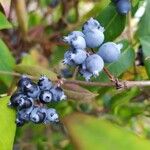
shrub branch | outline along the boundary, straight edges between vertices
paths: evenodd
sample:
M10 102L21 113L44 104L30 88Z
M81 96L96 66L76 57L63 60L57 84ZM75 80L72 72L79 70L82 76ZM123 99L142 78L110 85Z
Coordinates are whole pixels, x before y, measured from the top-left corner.
M85 81L73 80L63 80L63 83L66 84L75 84L83 86L99 87L114 87L118 89L118 87L114 82L89 82ZM132 81L122 80L117 81L119 82L119 87L120 87L119 89L126 89L134 87L148 87L150 86L150 82L149 80L141 81ZM22 75L22 74L15 72L0 71L0 74L3 75L8 75L17 77L21 77ZM28 75L26 75L30 78L34 80L38 80L39 78L34 76ZM54 80L56 81L52 81L54 82L58 82L58 80Z

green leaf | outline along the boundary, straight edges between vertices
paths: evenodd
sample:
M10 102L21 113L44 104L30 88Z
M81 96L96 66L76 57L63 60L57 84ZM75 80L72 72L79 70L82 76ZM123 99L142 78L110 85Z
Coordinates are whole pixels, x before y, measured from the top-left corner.
M146 0L147 3L145 12L143 16L140 21L139 26L137 33L139 37L144 36L150 36L150 30L149 25L150 27L150 12L149 14L150 6L150 1L148 0Z
M141 4L141 1L139 0L132 0L131 4L132 3L131 13L134 18L134 16L135 14L139 8Z
M31 12L27 15L29 15L29 20L28 21L29 27L31 27L35 26L40 25L42 18L36 11L32 11L34 12Z
M116 113L119 107L124 104L128 103L131 99L138 95L139 95L140 91L139 88L135 87L136 88L132 88L126 91L126 90L122 92L117 94L110 99L109 104L108 104L110 109Z
M12 150L13 146L14 139L15 135L16 128L15 119L15 111L12 109L8 108L7 104L9 100L10 97L3 97L5 98L0 98L0 123L1 121L0 126L0 149L3 150Z
M57 64L62 60L63 60L64 54L69 48L68 48L65 46L58 46L54 47L54 52L51 58L51 60L50 65L53 66Z
M124 47L123 46L122 53L120 59L116 62L112 63L107 66L107 69L116 77L118 77L128 69L133 66L134 61L135 59L135 55L134 51L127 41L123 41L122 43ZM104 72L100 73L100 76L93 80L98 81L107 81L109 80L107 75Z
M64 119L64 123L68 131L69 136L70 136L73 143L76 148L76 149L81 150L99 150L97 149L104 150L140 150L144 149L145 150L149 150L150 145L149 141L136 136L131 132L127 130L114 125L108 121L89 116L81 114L72 114Z
M140 40L142 47L144 58L144 62L146 69L147 73L150 79L150 36L143 36L145 37L140 37Z
M50 70L37 66L33 66L29 65L31 66L25 65L16 65L14 69L15 71L22 74L26 74L31 75L36 77L40 77L41 75L45 75L51 79L53 81L57 80L57 75L53 72Z
M105 8L110 2L110 0L104 0L102 1L98 1L94 3L94 7L87 13L81 18L81 23L85 22L88 18L98 16ZM84 5L86 3L85 1Z
M0 14L0 30L3 29L7 29L12 27L12 26L8 21L5 16L1 11Z
M3 41L0 39L0 70L3 71L12 71L15 64L15 61L9 50ZM7 86L9 86L11 84L12 78L12 77L5 75L1 75L0 73L0 80Z
M112 3L108 5L96 18L101 24L104 28L105 26L105 33L104 31L105 37L105 41L113 41L115 39L121 34L125 27L126 21L126 16L122 15L120 15L116 10L116 8Z
M127 124L127 119L130 119L131 117L139 115L144 113L145 110L146 112L147 106L147 105L143 103L135 102L134 103L130 103L120 106L117 112L117 117L118 115L121 119L125 119L124 120Z

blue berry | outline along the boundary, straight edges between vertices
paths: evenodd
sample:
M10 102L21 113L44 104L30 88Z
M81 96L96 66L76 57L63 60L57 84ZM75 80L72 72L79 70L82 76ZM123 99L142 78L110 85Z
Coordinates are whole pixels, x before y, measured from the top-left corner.
M121 51L120 53L120 51L123 45L121 44L116 44L112 42L109 42L105 43L100 47L98 52L96 53L100 56L101 56L105 63L111 63L117 61L119 59Z
M81 49L72 49L68 51L67 51L64 56L64 61L63 59L64 64L71 65L69 66L74 66L82 64L85 60L87 56L87 55L86 51L84 51Z
M19 104L18 109L24 109L29 108L33 106L33 99L29 97L24 97L26 98L22 98L19 100Z
M18 86L23 93L24 91L24 90L27 85L32 83L32 80L26 76L24 75L23 75L18 82Z
M82 28L82 30L84 34L88 32L93 29L97 29L102 32L106 31L105 30L104 27L102 27L98 21L96 19L90 18L89 20L85 22Z
M85 36L84 38L85 38L86 43L87 47L91 48L95 48L98 47L103 43L104 39L104 31L105 31L103 27L102 27L98 21L92 18L90 18L83 26L82 30Z
M52 100L55 102L62 101L60 100L65 100L66 99L66 95L65 95L63 90L61 89L63 88L57 87L53 87L50 91L52 94Z
M47 109L46 112L46 116L44 122L45 124L50 123L55 123L59 121L59 117L55 109L49 108L51 109Z
M89 81L92 76L92 73L91 73L85 69L85 70L80 68L80 74L84 77L86 81Z
M91 48L95 48L98 47L103 43L104 39L104 32L103 34L104 30L102 29L100 29L96 27L90 26L88 28L83 30L83 32L85 36L84 38L85 38L86 43L87 47Z
M10 101L8 105L11 107L16 107L16 108L20 105L21 99L24 99L28 97L22 93L23 92L17 91L11 96Z
M50 90L52 87L53 86L51 81L45 76L42 76L39 78L38 85L41 91L42 90Z
M128 13L131 9L131 2L128 0L120 0L116 3L116 7L119 13L124 14L124 15Z
M83 49L83 51L86 47L86 43L85 39L81 36L74 36L71 40L71 44L70 44L72 48L77 49Z
M46 109L42 107L34 106L29 116L29 120L33 122L34 123L43 123L46 116Z
M102 32L97 29L93 29L85 33L85 39L87 47L92 48L96 48L100 46L103 42L104 40L104 36L103 32Z
M83 65L83 69L87 68L86 69L86 70L94 75L94 76L98 76L100 71L102 71L102 70L104 66L104 62L102 58L98 55L97 54L93 54L93 55L88 56Z
M44 90L46 91L42 91L40 94L39 99L41 103L48 103L52 101L52 93L48 90Z
M17 112L16 121L17 126L22 126L27 122L29 121L29 116L33 108L31 107L27 109L24 109L20 110Z
M74 61L70 59L71 54L73 53L71 48L70 50L69 48L69 50L65 52L64 57L63 63L66 64L70 66L75 66L77 65L73 62Z
M63 39L63 41L69 44L70 45L71 45L71 41L76 35L76 37L80 36L84 38L84 34L80 31L74 31L69 34L67 35L69 36L64 36Z
M26 122L22 117L18 115L15 122L17 126L18 127L19 127L23 126Z
M71 60L77 65L79 65L83 63L87 57L87 55L86 51L84 51L81 49L76 49L76 52L75 53L71 53L70 57L70 61Z
M28 96L34 99L38 99L39 98L40 90L38 86L39 85L34 84L36 83L30 83L32 84L28 84L25 88L25 90L24 90L27 95Z

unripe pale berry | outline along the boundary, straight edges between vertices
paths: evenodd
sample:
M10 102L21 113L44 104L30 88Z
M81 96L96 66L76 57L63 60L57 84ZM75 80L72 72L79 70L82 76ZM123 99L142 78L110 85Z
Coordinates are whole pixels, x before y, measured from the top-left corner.
M96 48L100 46L103 42L104 40L104 33L97 29L93 29L89 30L89 31L85 33L85 39L87 47L92 48Z
M70 66L76 66L76 65L73 61L72 59L71 61L71 54L73 53L71 48L70 50L69 48L69 50L65 52L64 57L63 63Z
M87 47L91 48L95 48L98 47L103 43L104 39L104 31L105 31L103 27L102 27L98 21L92 18L91 17L88 21L87 20L83 26L82 30L85 36L84 38L85 38L86 43Z
M87 55L86 51L84 51L81 49L76 49L76 52L75 53L71 53L70 58L76 65L79 65L83 63L87 57Z
M74 38L72 38L71 43L72 44L70 44L72 48L76 49L80 49L84 50L86 47L86 43L85 39L81 36L74 36Z
M104 62L102 58L98 55L97 54L93 54L93 55L88 56L84 63L85 66L87 71L91 73L95 76L98 76L100 71L102 71L102 70L104 66Z
M112 42L106 42L108 43L104 43L99 49L97 53L100 57L101 56L105 63L111 63L117 61L119 59L121 51L120 51L123 45L121 44L116 44Z
M88 32L93 29L97 29L102 32L106 31L104 30L104 26L103 28L98 21L96 19L90 18L89 20L85 22L82 28L82 30L84 34Z
M67 35L69 36L64 36L63 39L63 41L69 44L70 45L71 45L71 41L75 36L77 36L75 37L80 36L84 38L84 34L80 31L74 31L69 34Z
M86 81L89 81L92 76L92 73L91 73L85 69L80 68L80 74L84 77Z

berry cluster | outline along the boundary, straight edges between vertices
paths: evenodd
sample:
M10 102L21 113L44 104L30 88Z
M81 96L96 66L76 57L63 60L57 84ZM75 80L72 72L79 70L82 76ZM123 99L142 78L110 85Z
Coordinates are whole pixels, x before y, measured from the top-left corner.
M17 91L11 96L9 106L14 108L17 110L17 114L16 121L17 126L21 126L30 121L34 123L54 123L59 121L58 116L58 115L55 109L43 107L43 103L44 104L52 102L58 102L62 100L66 99L66 97L62 89L57 85L53 85L51 81L45 76L41 76L38 81L37 84L32 81L31 79L24 75L23 75L19 81Z
M112 0L116 6L117 11L121 14L126 15L131 9L131 4L130 0Z
M82 76L88 81L92 76L96 76L95 77L99 75L100 71L102 71L104 67L104 63L111 63L117 61L119 58L121 51L120 51L123 45L121 44L117 44L113 42L109 42L103 43L104 41L104 31L105 31L104 27L102 27L98 21L92 18L89 19L89 20L85 22L82 28L82 32L80 31L74 31L69 34L63 38L66 43L70 45L70 47L68 51L64 54L64 58L63 63L68 65L71 66L79 66L79 71ZM98 52L97 53L89 52L89 47L93 52L93 48L98 48Z

